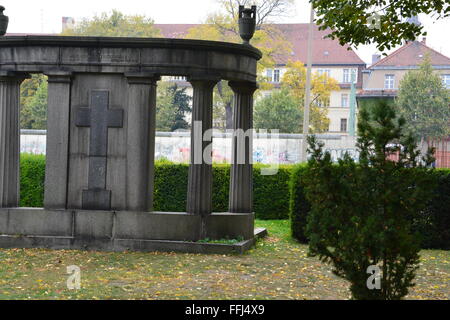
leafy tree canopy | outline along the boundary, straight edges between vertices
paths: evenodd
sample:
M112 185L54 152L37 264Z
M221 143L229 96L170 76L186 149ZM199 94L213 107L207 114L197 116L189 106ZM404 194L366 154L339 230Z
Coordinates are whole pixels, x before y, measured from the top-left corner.
M253 1L245 0L217 0L221 10L221 12L209 14L203 24L189 30L186 38L241 43L242 41L239 35L238 18L238 11L239 5L249 6L252 5L257 5L257 12L256 31L250 43L263 52L263 58L257 63L260 89L268 89L272 87L261 74L264 69L273 67L275 63L275 57L278 55L285 55L291 51L291 44L286 40L280 31L272 25L273 19L287 14L295 1L291 0L257 0ZM224 121L226 128L232 128L232 107L231 107L233 95L230 88L223 82L216 87L215 94L216 107L215 110L215 117Z
M20 91L21 97L20 126L21 129L46 129L46 120L47 98L47 80L45 76L41 74L33 74L31 78L26 80L22 83Z
M341 90L337 80L324 74L319 74L315 72L312 74L311 87L312 99L310 115L310 130L317 133L327 131L329 126L328 109L331 91ZM287 65L287 69L282 78L281 85L288 93L294 97L297 102L299 110L303 110L303 104L305 92L306 76L306 68L302 62L298 61L289 61Z
M295 133L302 132L304 105L304 100L306 76L306 69L303 63L299 61L294 62L290 61L287 65L287 69L282 78L281 83L281 90L277 90L271 94L258 100L255 105L255 114L254 121L256 129L277 129L284 133ZM310 107L310 128L311 132L319 133L327 131L329 126L328 109L330 95L332 91L340 89L338 82L334 79L324 74L313 73L311 90L312 94L312 101Z
M396 103L400 114L406 121L406 129L421 138L441 138L450 135L450 91L445 88L440 75L433 70L429 56L425 56L418 70L412 70L406 73L400 82L398 96Z
M189 125L185 119L185 113L191 112L190 103L191 97L186 94L186 88L178 88L177 84L166 82L160 82L158 86L157 93L156 125L156 130L161 131L174 131L178 129L188 129Z
M402 43L402 40L414 40L420 35L426 35L422 26L408 22L406 19L410 17L416 16L421 13L428 14L432 14L437 19L441 19L450 15L450 4L448 0L368 0L354 1L332 0L310 0L318 17L315 22L323 29L328 28L332 30L330 38L338 38L342 45L347 44L357 46L361 44L365 44L376 43L379 50L384 51Z
M113 9L110 14L106 13L103 13L99 16L95 16L91 19L85 18L73 28L69 28L61 33L62 35L71 36L104 36L127 37L160 37L160 30L154 27L154 20L143 15L125 15L119 11Z
M238 16L238 11L239 5L243 5L248 6L253 5L257 5L257 12L256 31L250 43L259 49L263 52L263 56L258 65L260 72L264 68L273 66L275 56L289 52L291 45L279 30L272 23L273 18L285 15L292 6L294 2L293 0L257 0L253 1L245 0L216 0L220 6L222 12L209 14L203 25L190 29L187 38L241 43L242 41L239 35Z
M262 98L255 103L254 114L254 125L255 129L263 129L268 130L277 129L281 133L297 133L301 131L303 115L299 107L298 101L285 89L275 91L266 97Z

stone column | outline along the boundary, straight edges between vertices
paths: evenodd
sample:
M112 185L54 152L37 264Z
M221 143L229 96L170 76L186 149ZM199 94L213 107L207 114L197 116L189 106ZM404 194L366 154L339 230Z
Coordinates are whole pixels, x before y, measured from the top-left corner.
M253 118L253 93L257 88L257 84L253 82L234 82L230 81L229 85L232 89L234 93L233 112L232 161L230 179L229 206L229 212L234 213L253 213L253 208L252 151L252 140Z
M71 73L62 71L58 72L47 73L48 79L48 98L47 121L46 163L45 182L44 205L45 209L66 209L67 204L69 149L70 111L71 85Z
M205 136L205 132L212 129L213 89L219 79L216 78L190 78L189 81L193 88L193 108L192 113L190 163L188 181L187 208L187 212L193 214L206 215L212 213L212 148L211 143L212 137ZM210 141L203 141L206 137Z
M19 120L20 102L20 84L27 76L26 74L7 71L0 71L0 208L11 207L18 207L19 203L19 171L20 149L20 124Z
M140 211L152 211L153 207L154 173L155 131L156 124L155 120L156 114L156 94L157 82L160 78L154 74L140 73L131 73L126 75L128 82L128 104L127 137L127 177L126 181L127 203L127 210Z

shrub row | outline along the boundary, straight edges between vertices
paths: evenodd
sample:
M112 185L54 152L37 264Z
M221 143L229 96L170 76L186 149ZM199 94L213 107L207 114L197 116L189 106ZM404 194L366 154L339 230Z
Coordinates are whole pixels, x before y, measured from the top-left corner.
M426 209L421 212L418 218L412 221L413 230L421 238L422 248L450 250L450 169L437 169L432 174L437 181L437 186L433 196L427 205ZM290 189L290 209L291 231L293 237L301 242L306 243L308 240L304 233L310 206L304 195L304 186L302 180L302 175L309 168L305 165L297 165L292 168L292 172L289 185Z
M253 169L254 201L254 209L256 217L260 219L287 219L289 216L289 200L287 196L289 192L289 183L291 166L280 166L277 174L273 175L261 175L261 165L255 165ZM178 164L167 162L157 162L155 166L155 176L154 209L157 211L182 212L186 210L188 175L189 166L186 164ZM224 212L228 210L230 171L230 165L218 164L213 166L213 212Z
M305 243L307 240L304 234L304 227L310 206L303 193L302 175L307 169L307 165L280 166L278 173L274 175L260 175L261 165L254 165L254 209L257 219L291 219L291 229L293 238ZM450 249L450 169L437 169L433 174L437 180L437 187L434 196L418 220L413 223L414 229L422 236L422 248L431 248ZM181 212L185 211L187 194L188 164L177 164L166 161L157 161L155 167L154 209L158 211ZM22 154L21 159L21 196L20 207L43 207L45 167L45 157L41 156ZM213 166L213 211L218 212L227 211L228 205L229 183L229 165L218 164Z
M280 166L278 173L274 175L261 175L261 165L254 165L254 209L257 219L287 219L289 215L289 200L288 196L289 190L289 181L291 166ZM188 175L189 166L185 164L178 164L167 161L156 161L155 168L154 211L181 212L186 210ZM45 156L22 154L21 159L21 196L20 207L43 207L45 167ZM228 204L230 169L230 165L218 164L213 166L213 212L224 212L228 210Z
M413 227L421 237L422 244L422 248L450 250L450 169L437 169L432 173L437 181L437 186L435 190L434 195L427 207L421 215L419 220L413 222Z
M306 225L306 219L307 215L310 210L310 203L306 200L304 190L304 186L301 179L302 175L307 169L307 165L301 164L303 165L295 165L292 169L289 185L289 193L290 195L289 208L291 224L291 232L293 237L299 241L304 243L308 242L304 232L304 228Z

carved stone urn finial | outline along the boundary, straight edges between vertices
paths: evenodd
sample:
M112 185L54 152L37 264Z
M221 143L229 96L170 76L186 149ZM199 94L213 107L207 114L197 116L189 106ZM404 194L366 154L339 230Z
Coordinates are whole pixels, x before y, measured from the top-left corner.
M8 26L9 18L3 14L3 12L5 9L6 8L0 5L0 36L2 36L6 34L6 31Z
M255 31L256 21L256 6L252 6L251 8L244 8L244 6L240 5L239 8L239 30L241 38L243 39L243 43L249 45L249 41L253 36Z

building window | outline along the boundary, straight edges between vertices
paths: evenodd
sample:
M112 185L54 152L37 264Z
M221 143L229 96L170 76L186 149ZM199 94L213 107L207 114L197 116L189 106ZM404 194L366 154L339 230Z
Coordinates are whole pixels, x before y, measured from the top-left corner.
M173 75L172 80L182 81L186 81L186 77L184 76L174 76Z
M347 132L347 120L346 118L342 118L341 120L340 118L340 131L343 132Z
M341 97L341 107L348 107L349 97L349 95L347 94L342 94Z
M273 75L273 82L278 83L280 82L280 71L279 69L275 69Z
M325 76L323 80L322 79L322 83L327 83L328 78L330 78L331 71L329 70L331 69L317 69L317 74L320 76L324 75Z
M328 107L329 105L329 99L317 99L316 102L315 102L318 107Z
M318 75L325 75L327 78L330 77L331 71L330 69L318 69L317 71Z
M280 81L280 70L278 69L267 69L266 71L266 75L270 82L279 83Z
M343 69L343 83L351 83L353 77L353 82L356 83L357 79L357 69L353 69L355 68L351 69Z
M446 74L442 75L442 77L443 85L448 89L450 89L450 74Z
M387 74L385 75L384 88L387 89L394 89L394 82L395 76L392 74Z
M350 70L348 69L343 69L343 83L349 83L350 81Z

